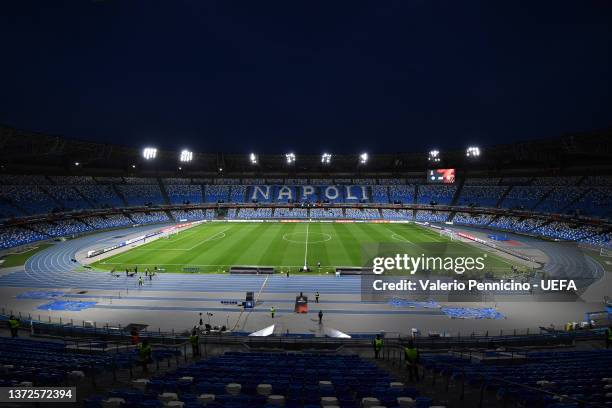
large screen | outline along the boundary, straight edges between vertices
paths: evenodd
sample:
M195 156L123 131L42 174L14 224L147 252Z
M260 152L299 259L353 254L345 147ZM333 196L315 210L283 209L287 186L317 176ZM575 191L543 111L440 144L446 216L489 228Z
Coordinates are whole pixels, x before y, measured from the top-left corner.
M428 183L436 183L451 184L455 182L455 169L429 169L427 176Z

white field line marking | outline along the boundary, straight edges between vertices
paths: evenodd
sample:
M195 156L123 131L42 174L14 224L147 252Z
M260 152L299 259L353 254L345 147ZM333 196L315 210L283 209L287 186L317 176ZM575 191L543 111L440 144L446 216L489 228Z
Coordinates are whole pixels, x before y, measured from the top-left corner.
M307 267L307 262L308 246L309 228L309 223L307 223L306 238L305 246L304 265L304 269L308 268Z
M138 247L140 248L134 248L133 251L179 251L183 252L191 250L194 247L190 248L142 248ZM218 239L222 239L226 237L225 233L222 231L206 239L206 241L214 240ZM196 244L196 246L200 244L204 242L199 242L201 243Z
M393 239L393 235L394 235L402 239L405 242L414 245L414 243L413 243L403 236L392 230L388 228L387 227L387 231L391 232Z
M191 247L186 249L186 251L188 251L192 250L197 247L215 238L216 236L221 234L230 229L232 227L228 227L221 231L196 244Z
M266 275L266 277L259 291L255 300L255 302L256 304L259 300L261 294L264 288L265 287L270 276L271 275Z
M183 265L194 266L215 267L230 266L230 264L204 264L182 263L138 263L138 265L147 266L153 266L157 265L158 266L162 265L175 266L179 266ZM251 266L274 266L280 268L295 267L295 268L304 266L302 265L248 265ZM106 265L121 265L132 264L134 263L118 262L101 262L101 264ZM346 267L351 267L358 266L360 265L346 265Z

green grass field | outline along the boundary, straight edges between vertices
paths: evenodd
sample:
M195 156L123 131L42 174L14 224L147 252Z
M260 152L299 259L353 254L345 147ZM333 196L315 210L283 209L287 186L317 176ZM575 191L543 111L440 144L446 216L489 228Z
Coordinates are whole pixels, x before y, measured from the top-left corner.
M342 223L285 223L275 222L270 223L205 223L167 238L161 238L152 242L109 257L93 264L97 269L122 271L137 265L139 270L152 269L156 266L168 272L184 272L183 268L196 268L203 273L213 273L227 271L231 265L247 265L274 266L280 271L298 272L305 262L315 272L325 273L334 271L336 266L363 266L363 247L376 248L380 244L393 244L412 256L423 252L423 244L446 243L446 255L459 256L480 256L484 251L471 245L448 239L431 230L412 224ZM511 264L506 260L488 253L487 264L496 274L509 272ZM316 268L317 262L321 262L321 269Z
M4 262L0 263L0 268L5 268L19 266L24 265L27 260L36 253L51 246L53 244L39 244L21 252L8 254L1 258Z

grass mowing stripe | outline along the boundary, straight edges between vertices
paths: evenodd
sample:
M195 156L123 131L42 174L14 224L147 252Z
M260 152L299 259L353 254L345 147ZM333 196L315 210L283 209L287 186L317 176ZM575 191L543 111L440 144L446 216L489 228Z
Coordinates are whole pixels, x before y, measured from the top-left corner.
M321 272L328 272L336 266L361 266L367 257L362 253L365 244L370 244L373 252L381 244L390 243L403 245L402 237L411 242L404 251L411 254L427 248L426 243L446 243L448 247L445 253L451 256L470 256L481 252L480 248L458 241L452 241L418 225L409 224L339 223L248 223L210 223L198 227L179 239L165 238L146 244L150 251L143 251L136 248L109 258L96 266L107 270L118 265L122 265L119 269L136 265L151 265L166 266L168 272L180 272L187 265L198 267L201 272L219 272L231 265L256 265L289 268L295 273L304 264L304 258L311 269L320 261L322 265ZM499 266L511 263L490 253L490 264L501 270Z

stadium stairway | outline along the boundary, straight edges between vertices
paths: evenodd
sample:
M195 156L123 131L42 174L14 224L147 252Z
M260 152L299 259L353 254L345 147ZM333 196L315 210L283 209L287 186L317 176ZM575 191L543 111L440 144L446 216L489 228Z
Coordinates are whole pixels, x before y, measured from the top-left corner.
M160 190L165 205L170 205L171 203L165 186L160 177L156 179L157 180ZM169 215L171 214L168 214L171 220L172 219L174 218Z
M118 196L122 203L124 207L128 207L129 205L125 197L121 192L117 186L113 183L114 184L111 184L113 190L117 196Z
M496 203L495 207L498 208L500 208L501 204L509 193L513 187L512 185L509 185L499 198L499 199Z
M464 183L465 183L465 177L462 177L459 181L457 188L453 197L451 201L451 206L452 206L456 205L461 195Z

